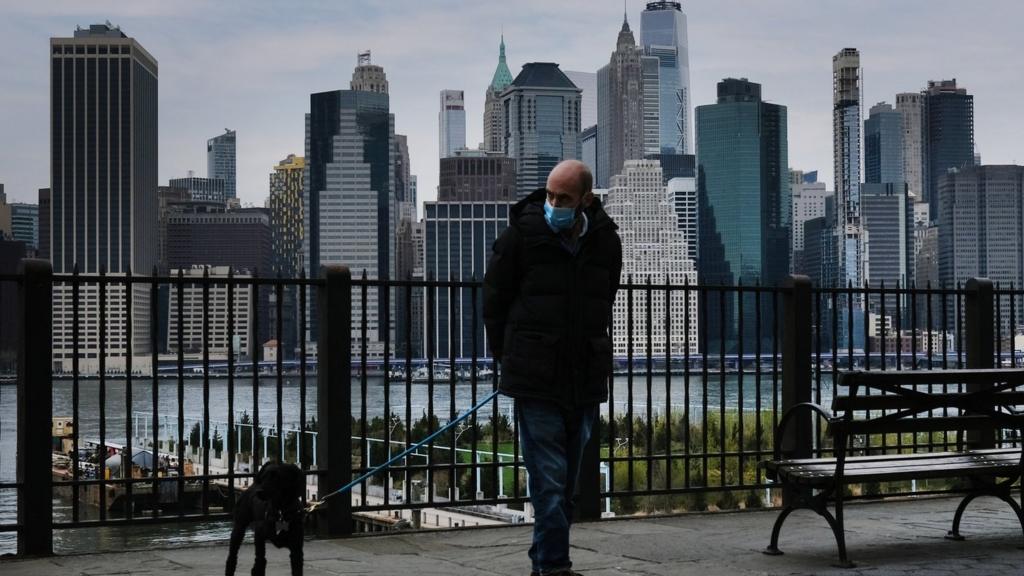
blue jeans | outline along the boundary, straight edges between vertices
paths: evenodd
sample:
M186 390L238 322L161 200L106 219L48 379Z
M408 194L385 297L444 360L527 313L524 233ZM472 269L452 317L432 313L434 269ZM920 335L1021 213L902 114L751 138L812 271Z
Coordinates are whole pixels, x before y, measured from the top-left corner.
M569 568L572 564L569 555L569 530L573 514L573 501L584 448L590 438L599 407L595 405L566 410L553 403L539 400L518 399L516 403L523 455L529 476L528 486L535 517L533 541L529 551L533 571L543 574Z

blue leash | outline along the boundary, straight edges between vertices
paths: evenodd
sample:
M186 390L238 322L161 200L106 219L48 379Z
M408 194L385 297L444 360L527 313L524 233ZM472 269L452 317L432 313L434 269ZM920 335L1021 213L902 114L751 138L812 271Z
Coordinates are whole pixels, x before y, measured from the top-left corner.
M314 511L331 497L350 491L355 486L417 450L460 423L494 399L500 392L494 391L470 409L422 440L412 445L400 453L338 489L329 493L317 501L308 503L306 509L307 513Z

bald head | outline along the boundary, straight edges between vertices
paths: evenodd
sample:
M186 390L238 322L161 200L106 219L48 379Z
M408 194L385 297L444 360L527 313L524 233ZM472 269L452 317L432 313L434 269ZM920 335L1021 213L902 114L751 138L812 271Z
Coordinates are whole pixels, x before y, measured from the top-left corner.
M547 178L547 187L549 199L556 206L573 206L581 204L585 207L593 200L592 189L593 178L589 169L584 163L577 160L565 160L556 165Z

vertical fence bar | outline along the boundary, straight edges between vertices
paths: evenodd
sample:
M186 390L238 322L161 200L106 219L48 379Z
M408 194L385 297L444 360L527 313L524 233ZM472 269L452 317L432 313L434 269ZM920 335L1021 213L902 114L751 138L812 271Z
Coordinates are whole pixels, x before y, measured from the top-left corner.
M99 296L99 306L98 310L99 322L98 328L99 346L97 351L99 384L98 396L99 406L99 449L100 453L98 478L104 482L99 485L99 514L101 522L107 519L107 493L105 481L107 477L107 471L106 462L108 455L106 443L106 363L107 341L107 287L105 275L105 266L101 265L97 285Z
M470 291L472 312L471 325L471 342L472 346L470 374L471 384L471 405L476 406L478 400L477 396L478 392L478 351L481 344L478 333L480 326L480 322L478 310L478 290L479 286L474 275L471 284ZM473 500L476 501L480 499L476 493L479 482L478 431L479 431L477 413L473 412L471 419L471 445L470 462L471 466L470 485L474 489Z
M225 443L228 459L228 474L229 494L234 495L235 453L239 444L234 418L235 354L234 337L235 333L234 316L234 299L236 287L233 281L233 267L229 267L226 286L227 294L227 372L227 430L225 436ZM227 499L226 510L234 510L234 497Z
M761 413L762 409L762 367L761 363L762 355L762 286L759 279L757 289L754 294L755 302L755 360L756 364L755 375L755 440L758 456L763 457L763 438ZM761 483L760 471L755 468L756 472L755 483Z
M177 433L175 449L177 453L177 512L179 516L184 515L184 465L185 461L184 452L184 337L184 289L183 270L179 269L176 283L177 317Z
M745 331L744 320L744 301L745 293L741 277L737 283L737 331L736 347L737 369L737 412L738 424L737 443L737 463L739 484L743 484L745 459L743 443L744 437L744 420L743 416L744 408L744 346ZM723 468L721 472L724 481L727 469ZM722 450L726 452L726 446L723 442ZM726 428L724 421L722 429Z
M368 300L368 291L367 272L365 268L361 272L360 299L360 356L359 360L360 366L359 372L360 376L360 432L359 436L360 466L359 474L365 473L368 469L369 458L368 435L368 419L367 404L368 388L367 372L368 314L367 310ZM364 480L360 486L360 503L365 506L368 493L368 481Z
M391 423L392 411L390 403L390 381L391 333L389 328L386 324L383 330L383 343L384 347L383 356L384 400L383 420L384 422L385 458L390 461L391 453L392 427ZM390 299L392 287L391 279L386 277L379 286L378 299L383 298L383 318L391 319L391 303ZM383 480L384 488L384 500L385 506L390 506L392 478L392 472L390 468L385 471Z
M986 278L972 278L966 283L965 306L965 322L967 350L966 359L968 369L990 369L994 367L994 351L993 347L995 331L994 320L994 290L992 281ZM975 449L995 447L995 431L969 431L966 436L968 445ZM979 384L968 384L967 392L976 392L990 386Z
M457 287L457 282L450 274L448 293L448 322L449 390L449 422L454 421L457 416L456 409L456 379L457 375L456 364L456 344L459 333L456 329L456 318L461 328L461 315L456 314L460 308L456 301L460 291ZM449 498L452 502L456 501L457 487L457 431L453 428L450 433L449 469L448 473L449 479ZM460 337L458 344L462 343Z
M672 388L671 384L672 368L672 325L671 321L672 301L672 288L668 275L666 274L663 300L664 312L664 334L665 342L664 346L665 362L665 393L666 397L665 404L666 415L665 420L665 480L664 489L672 489L672 483Z
M309 471L311 456L307 454L305 449L307 432L307 417L306 408L307 398L306 365L307 360L306 339L306 313L307 309L306 298L307 287L304 282L306 276L304 268L299 275L299 283L295 288L297 293L299 322L298 338L299 342L299 383L300 401L299 412L300 428L298 447L298 457L301 468L305 471ZM305 501L305 492L302 497Z
M627 375L626 423L628 441L627 448L627 489L631 492L635 491L634 464L634 419L633 396L634 332L634 288L632 275L628 275L627 280Z
M210 332L209 321L210 283L209 266L204 267L202 283L202 296L204 304L202 314L202 353L203 375L202 387L203 401L203 423L201 436L203 465L203 471L201 505L203 515L209 515L209 492L210 486L209 477L210 471L209 467L210 459L210 383L209 376L210 368L209 345Z
M72 431L74 456L72 460L73 469L72 506L72 516L74 522L78 522L80 518L80 487L78 483L81 478L80 461L80 432L78 423L80 422L80 371L79 367L80 347L80 290L81 284L78 264L76 263L73 270L72 288L72 397L73 427Z
M153 463L151 473L152 486L151 490L152 512L153 518L157 518L159 514L159 469L161 463L159 445L159 363L158 336L160 328L159 321L159 297L158 270L154 265L150 282L150 334L152 386L151 391L151 403L152 421L151 434Z
M691 453L690 432L692 422L690 408L691 347L691 323L699 320L691 317L690 311L691 291L690 278L688 274L684 290L684 328L685 336L684 359L684 413L685 417L683 421L684 479L684 488L690 488L690 457Z
M122 478L126 480L125 491L128 504L126 508L126 516L130 522L134 515L133 478L133 413L132 409L133 399L133 368L132 359L134 354L133 329L133 291L132 287L133 281L131 267L127 270L124 296L125 308L125 346L127 351L125 361L125 446L121 458L121 466Z
M646 490L650 492L653 486L653 432L655 424L653 413L653 366L652 368L653 358L652 352L653 346L652 278L648 274L646 283L645 294L646 312L645 316L646 324L646 353L645 357L646 369L645 379L646 389L646 435L645 442Z
M709 475L708 444L708 383L710 377L708 363L711 344L709 338L710 329L709 302L710 295L706 286L701 286L699 302L701 310L699 327L702 333L700 337L701 351L701 378L702 382L701 419L701 486L707 488Z
M319 287L317 352L319 361L317 390L318 430L318 462L321 467L326 464L326 486L321 482L317 490L321 498L329 491L348 483L351 479L351 389L349 384L351 373L352 278L348 267L330 266L321 268L321 277L324 283ZM323 536L339 536L352 534L351 496L343 495L332 501L319 518L319 530Z
M254 271L252 275L249 300L250 320L248 340L249 347L252 382L252 404L253 408L252 423L252 461L250 465L250 472L254 474L259 470L262 458L266 455L260 451L260 443L258 435L267 436L260 433L260 390L258 352L260 286L258 282L258 272Z
M726 305L727 301L727 289L723 287L719 293L719 373L719 428L718 432L719 468L719 486L725 486L726 464L726 411L725 407L726 401L726 362L727 340L727 330L732 328L727 323Z
M285 453L286 437L284 429L283 414L283 353L284 349L283 342L283 282L278 272L274 288L275 292L275 311L276 315L275 332L276 345L275 350L276 386L276 405L277 409L276 422L278 433L278 448L277 457L279 462L286 462Z
M412 429L412 366L413 344L412 336L413 328L412 316L413 286L410 273L409 280L410 282L406 290L405 301L406 324L408 328L406 332L406 354L404 374L405 394L405 425L404 436L405 444L403 450L408 450L412 443L411 435ZM405 470L403 480L404 498L405 502L412 502L412 491L411 487L412 475L410 468L410 460L407 456L404 461ZM494 486L497 486L497 474L494 478ZM491 422L496 422L496 416ZM498 452L495 447L494 452Z
M434 396L434 359L437 353L437 333L438 327L436 323L437 313L436 305L437 295L437 284L431 272L425 287L427 307L425 324L427 333L427 339L425 352L427 371L428 403L426 415L428 436L433 434L434 428L434 410L433 406ZM426 477L425 488L428 502L433 503L434 499L434 470L432 461L434 452L434 443L432 439L428 444L426 460ZM518 477L518 467L515 473Z
M52 287L52 268L47 261L28 259L19 263L19 274L23 275L19 293L18 319L17 448L17 480L20 484L18 495L17 518L19 527L17 543L18 554L35 556L50 555L53 551L53 522L51 445L52 405L52 324L53 310ZM77 420L72 424L76 430L79 424Z

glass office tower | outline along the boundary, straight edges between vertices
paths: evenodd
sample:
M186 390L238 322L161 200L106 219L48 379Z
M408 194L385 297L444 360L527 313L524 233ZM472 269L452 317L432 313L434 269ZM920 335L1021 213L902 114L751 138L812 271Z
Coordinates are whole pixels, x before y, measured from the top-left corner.
M648 2L641 16L640 42L646 55L658 57L660 64L659 68L660 96L660 148L662 153L686 154L691 153L690 134L692 101L691 97L688 48L687 19L679 2L660 1Z
M789 274L789 243L791 215L787 141L787 108L761 101L761 86L745 79L726 79L718 83L718 103L697 107L698 199L700 207L698 272L701 283L709 285L761 284L775 287ZM727 348L734 351L742 344L738 340L740 321L745 325L743 348L749 351L754 344L755 306L753 302L745 303L743 319L739 319L738 304L734 297L725 299L725 311L717 297L708 301L708 340L704 343L716 351L722 337ZM771 316L762 316L762 326L770 326Z

